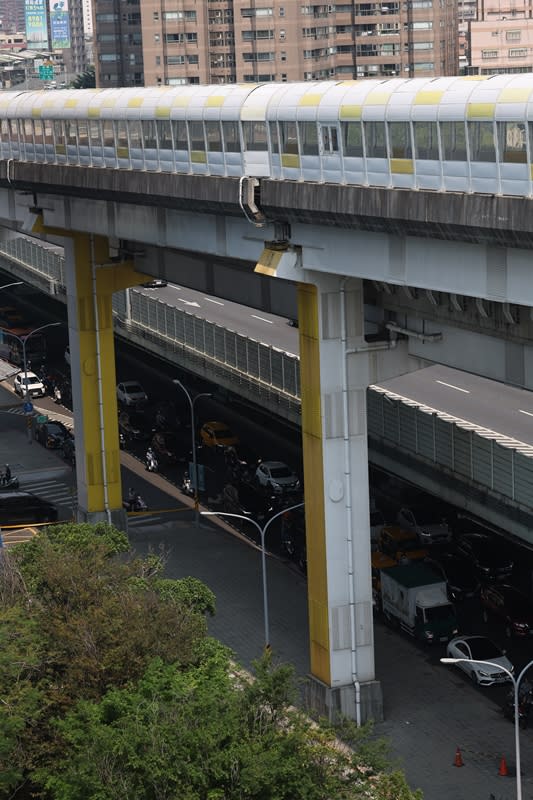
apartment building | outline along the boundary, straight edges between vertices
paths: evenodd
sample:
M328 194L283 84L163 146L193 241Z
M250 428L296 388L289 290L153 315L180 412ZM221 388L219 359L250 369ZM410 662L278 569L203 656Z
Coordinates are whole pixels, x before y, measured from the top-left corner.
M141 3L135 0L95 0L94 9L97 86L155 85L312 80L391 76L419 77L456 74L458 69L457 4L454 0L374 0L370 2L307 3L300 0L145 0Z
M25 32L25 4L19 0L0 0L0 16L1 28L3 32L14 33Z
M462 25L466 44L465 53L468 73L487 75L499 73L517 73L533 71L533 5L531 0L484 0L476 3L476 14Z

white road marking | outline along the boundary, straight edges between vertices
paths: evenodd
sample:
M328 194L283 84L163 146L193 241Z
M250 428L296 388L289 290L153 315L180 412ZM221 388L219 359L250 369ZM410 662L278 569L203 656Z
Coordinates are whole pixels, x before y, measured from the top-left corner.
M252 314L251 317L257 319L257 320L265 322L269 324L273 324L273 321L269 320L259 316Z
M454 385L445 382L440 380L436 380L435 382L442 385L464 393L470 394L471 392L470 391Z
M524 415L532 416L533 418L533 412L531 412L519 409L519 413L526 414Z
M224 303L213 299L208 297L204 297L203 299L209 302L222 306L224 305Z
M200 304L195 301L189 301L183 298L178 298L178 300L188 306L200 308Z

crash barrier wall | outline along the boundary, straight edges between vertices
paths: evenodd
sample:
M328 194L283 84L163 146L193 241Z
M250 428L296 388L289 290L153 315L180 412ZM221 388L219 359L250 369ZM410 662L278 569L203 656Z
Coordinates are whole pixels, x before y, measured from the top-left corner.
M504 500L510 500L516 505L531 509L533 505L533 447L513 439L448 415L442 412L406 399L379 387L372 387L368 392L367 408L369 437L394 445L396 451L416 456L419 460L438 466L445 471L461 477L463 481L484 489Z
M297 415L300 409L300 389L299 358L271 346L246 337L140 292L131 289L129 295L125 292L114 293L113 308L119 334L125 335L130 332L155 345L169 356L178 355L193 367L200 361L209 362L213 376L230 376L232 384L237 384L236 391L248 388L252 397L263 398L266 404ZM17 238L0 243L0 252L8 256L6 267L14 274L27 280L29 267L32 273L32 284L49 294L64 295L66 291L64 256L54 250L45 248L25 238Z

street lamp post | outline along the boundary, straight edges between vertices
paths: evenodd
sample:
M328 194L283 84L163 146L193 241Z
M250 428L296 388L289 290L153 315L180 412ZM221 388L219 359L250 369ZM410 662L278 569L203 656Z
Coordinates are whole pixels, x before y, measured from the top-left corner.
M201 397L211 397L211 393L200 393L193 398L181 381L177 379L173 379L173 383L181 388L187 397L190 406L191 418L191 439L192 451L193 477L194 493L195 515L195 527L199 527L199 520L198 509L199 505L198 488L198 472L196 446L195 404Z
M24 379L24 399L26 403L28 399L28 376L27 359L26 346L29 339L35 334L51 327L55 327L63 324L59 322L55 322L53 323L49 323L32 330L26 337L21 337L7 330L6 329L5 333L17 340L22 347ZM32 443L31 431L29 423L27 429L28 443Z
M303 507L305 505L303 502L283 509L271 517L263 527L256 521L248 516L226 512L221 512L209 511L201 512L203 516L210 516L231 517L241 519L253 524L260 534L263 596L264 633L265 643L265 649L270 647L269 619L268 604L268 593L266 563L265 539L266 533L272 522L287 512Z
M533 659L525 666L516 678L508 668L490 661L462 658L445 657L440 659L441 663L448 664L455 664L465 662L481 664L495 667L507 673L513 684L514 706L515 757L516 757L516 796L517 800L522 800L521 765L519 729L519 691L520 683L524 675L533 664Z
M24 284L23 283L23 281L16 281L18 282L13 282L0 286L0 290L6 289L15 286Z

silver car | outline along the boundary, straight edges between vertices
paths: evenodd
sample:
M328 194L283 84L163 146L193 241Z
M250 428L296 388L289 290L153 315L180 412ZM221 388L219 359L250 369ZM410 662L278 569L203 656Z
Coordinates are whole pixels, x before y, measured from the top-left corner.
M137 407L145 405L148 401L148 397L144 389L138 381L123 381L117 385L117 399L123 406L130 407Z

